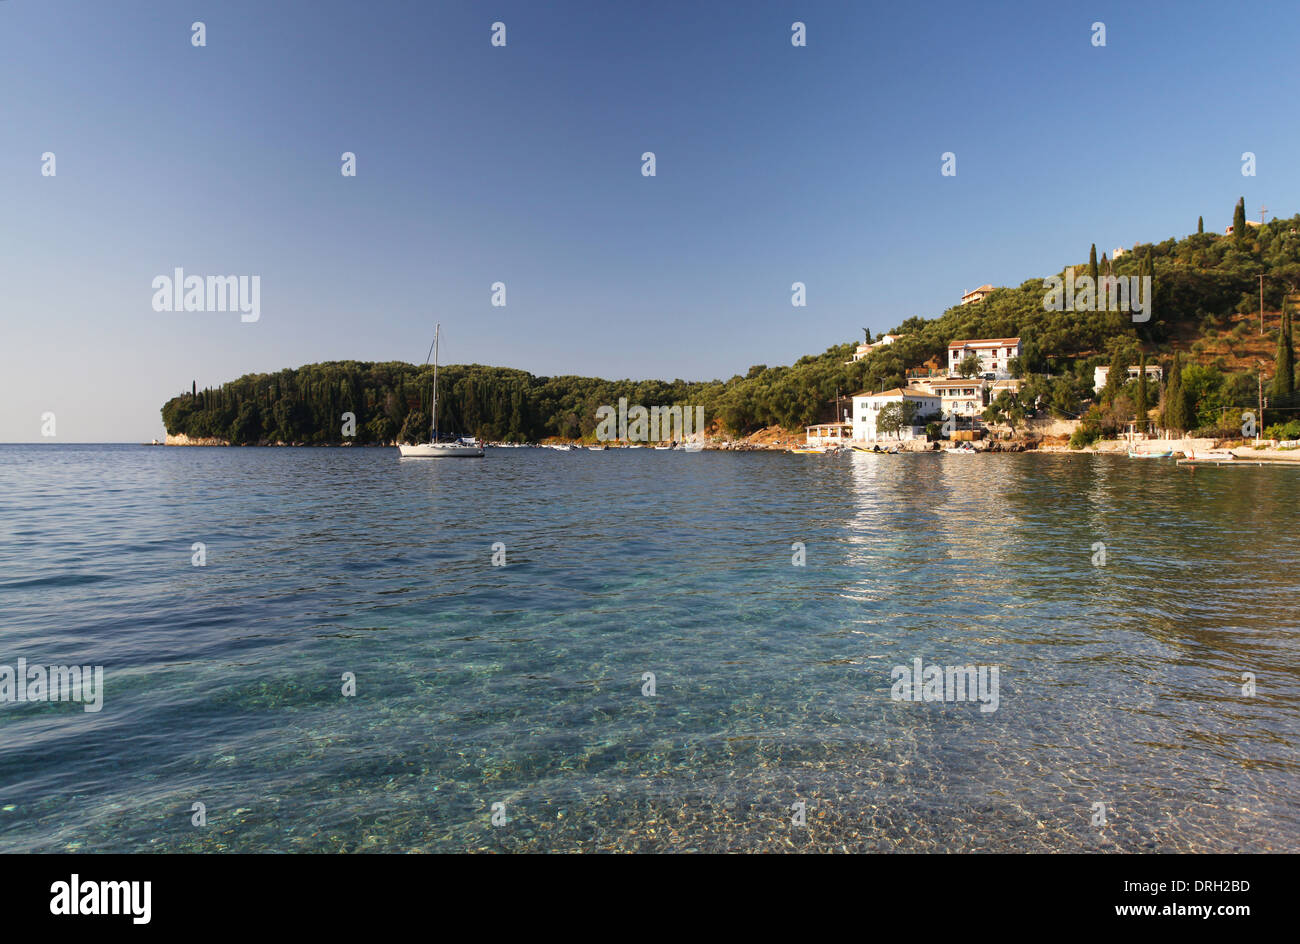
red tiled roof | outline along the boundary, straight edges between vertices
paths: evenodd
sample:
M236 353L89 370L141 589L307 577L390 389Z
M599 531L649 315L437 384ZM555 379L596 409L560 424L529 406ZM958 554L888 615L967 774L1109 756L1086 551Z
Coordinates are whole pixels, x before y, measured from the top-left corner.
M891 397L900 395L910 397L934 397L935 395L925 393L911 389L893 388L893 389L881 392L866 391L855 394L850 398L867 397Z
M949 351L955 348L968 347L995 346L993 347L1009 346L1019 344L1021 339L1018 337L1013 338L980 339L958 340L953 341L948 345Z

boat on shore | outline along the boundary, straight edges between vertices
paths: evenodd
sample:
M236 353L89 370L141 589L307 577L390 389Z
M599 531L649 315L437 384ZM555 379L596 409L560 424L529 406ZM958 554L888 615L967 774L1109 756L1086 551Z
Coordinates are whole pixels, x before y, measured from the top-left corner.
M1130 449L1127 454L1129 458L1169 458L1173 456L1173 450L1168 450L1157 452L1140 452Z
M946 454L951 454L970 455L979 452L969 443L963 443L959 446L951 446L945 447L942 451Z
M473 437L456 437L449 441L440 441L437 425L437 402L438 356L440 329L440 323L436 326L434 339L431 349L434 367L431 409L432 416L430 440L426 443L414 444L398 444L400 458L483 458L485 454L483 446Z

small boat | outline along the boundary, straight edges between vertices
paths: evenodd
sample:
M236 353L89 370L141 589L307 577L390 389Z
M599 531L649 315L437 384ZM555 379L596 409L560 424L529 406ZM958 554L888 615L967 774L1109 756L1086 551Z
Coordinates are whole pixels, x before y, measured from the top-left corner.
M695 443L686 443L683 448L685 452L692 453L697 453L703 451L704 447L703 442L697 442Z
M601 445L599 446L590 446L586 447L588 451L606 451L609 447L605 445Z
M1171 458L1173 454L1172 450L1168 450L1159 452L1149 452L1145 453L1133 451L1131 448L1128 452L1128 458Z
M1231 451L1225 450L1209 450L1195 453L1190 447L1184 451L1185 459L1193 461L1203 461L1214 462L1235 460L1237 457Z
M790 452L794 454L824 454L826 451L825 447L791 447Z
M473 437L459 437L449 442L440 441L437 426L437 376L440 323L435 328L435 337L432 347L434 369L431 410L432 416L430 441L422 444L398 444L399 456L403 458L450 458L454 457L481 458L485 455L483 446Z
M945 447L942 451L948 454L974 454L978 451L969 443L963 443L962 445Z
M673 447L669 445L657 445L652 448L658 451L670 451Z

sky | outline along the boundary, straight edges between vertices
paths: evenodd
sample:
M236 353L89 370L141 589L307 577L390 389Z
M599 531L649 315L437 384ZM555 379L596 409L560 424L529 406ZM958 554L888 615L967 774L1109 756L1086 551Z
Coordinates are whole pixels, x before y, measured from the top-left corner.
M1016 285L1099 253L1194 232L1198 215L1221 233L1241 196L1252 219L1300 212L1295 80L1285 56L1300 34L1300 3L960 2L436 2L301 0L0 0L0 442L138 442L163 437L159 407L179 391L328 359L424 361L436 322L442 322L442 361L611 378L722 379L891 329L912 315L935 317L981 283ZM188 275L257 275L262 293L257 322L223 311L155 311L154 280L180 267ZM806 307L791 306L792 283L806 284ZM42 439L43 414L56 414L56 437ZM791 45L793 22L805 23L807 46ZM1256 154L1256 177L1241 175L1245 151ZM343 152L356 154L356 176L341 174ZM504 308L491 304L494 282L506 284ZM492 46L493 23L505 23L505 46ZM193 46L193 23L205 24L206 46ZM956 175L941 174L944 152L955 154ZM655 177L642 174L646 151L655 152Z

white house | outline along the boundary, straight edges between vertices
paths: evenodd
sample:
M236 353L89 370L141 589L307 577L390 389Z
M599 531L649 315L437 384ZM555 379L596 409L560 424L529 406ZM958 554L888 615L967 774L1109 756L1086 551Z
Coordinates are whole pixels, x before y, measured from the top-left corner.
M973 290L965 292L962 297L961 305L975 303L980 301L993 291L994 287L990 284L985 284Z
M1011 358L1021 356L1022 350L1020 337L1011 338L959 340L951 342L948 347L948 371L950 377L959 375L959 365L967 357L973 354L980 360L980 374L992 373L995 379L1003 379L1010 376L1008 366Z
M949 415L966 418L973 418L981 414L987 404L985 394L986 382L979 377L971 379L952 378L944 380L932 380L927 383L933 392L940 397L942 411L945 416Z
M900 336L890 334L885 334L880 337L873 343L859 343L850 363L858 361L866 357L871 351L886 345L894 343Z
M852 429L852 424L848 422L832 422L806 427L806 445L811 446L837 446L847 444L850 440Z
M891 404L900 404L906 401L917 405L912 426L903 428L897 438L907 440L924 436L924 425L921 418L939 414L941 410L941 400L939 396L908 389L897 388L878 393L865 392L853 395L852 423L853 441L872 442L882 438L877 429L877 418L884 407Z
M1109 374L1109 366L1099 366L1094 368L1094 391L1099 392L1105 387ZM1154 364L1148 364L1145 369L1149 381L1153 381L1158 384L1162 381L1163 375L1162 367ZM1132 381L1138 378L1140 371L1138 365L1132 365L1127 368L1128 380Z

